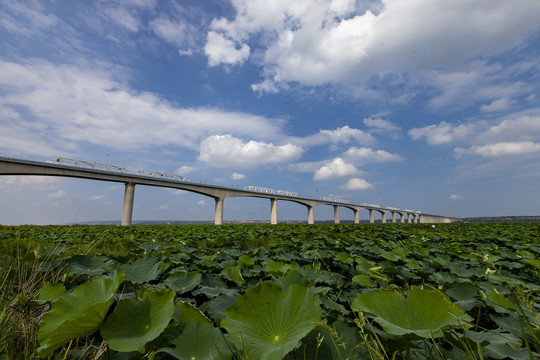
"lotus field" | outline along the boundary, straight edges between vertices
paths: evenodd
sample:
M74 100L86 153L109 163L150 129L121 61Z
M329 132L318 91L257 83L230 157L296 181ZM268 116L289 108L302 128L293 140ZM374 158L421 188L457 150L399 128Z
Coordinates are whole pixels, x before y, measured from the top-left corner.
M540 359L540 223L510 223L476 224L456 223L451 224L398 224L258 225L102 226L0 227L0 359L251 359L256 360L311 359Z

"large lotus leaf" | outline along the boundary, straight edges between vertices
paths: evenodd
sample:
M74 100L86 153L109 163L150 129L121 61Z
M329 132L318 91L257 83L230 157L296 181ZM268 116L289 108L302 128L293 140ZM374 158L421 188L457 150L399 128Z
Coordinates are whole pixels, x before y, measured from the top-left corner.
M236 299L235 296L221 295L214 298L202 304L200 308L201 310L207 312L214 321L219 322L226 317L225 310L235 303Z
M209 324L213 324L201 311L194 306L186 302L178 301L175 306L173 316L173 320L180 323L190 321L195 321L204 322Z
M179 294L183 294L192 290L201 283L202 276L200 273L183 271L179 271L168 277L163 283L166 286Z
M146 343L158 337L167 326L172 318L174 305L173 300L175 295L174 291L168 290L162 290L158 291L146 290L140 299L124 299L119 302L114 312L103 325L101 329L101 335L111 349L123 352L136 351L144 353Z
M210 324L201 322L188 321L182 333L175 339L171 341L175 348L163 348L156 352L164 352L169 354L180 360L205 360L222 359L224 360L232 358L232 354L224 338L219 329Z
M59 283L55 284L50 283L46 282L43 286L37 299L32 302L36 304L42 305L48 302L54 303L55 302L67 293L67 291L64 286L64 285Z
M520 261L522 261L522 262L532 266L536 268L536 269L540 269L540 260L538 259L525 259Z
M242 275L240 266L231 266L224 268L221 272L221 274L227 279L234 282L238 285L240 285L245 282L245 281Z
M105 256L94 256L92 253L87 255L75 255L65 261L67 266L67 273L74 275L86 275L93 276L100 275L106 272L111 266L113 264L112 260Z
M297 359L307 359L330 360L340 359L359 360L369 358L369 354L366 353L365 349L360 346L364 341L357 327L348 325L342 322L338 321L333 323L331 327L326 325L319 326L315 328L302 340L301 344L294 352Z
M307 287L294 284L290 285L287 291L283 291L276 283L261 282L256 287L248 289L245 295L238 297L235 304L225 311L227 318L221 321L221 326L225 328L231 336L231 341L240 349L244 350L250 359L269 360L280 360L297 345L299 341L311 331L317 322L321 322L321 309L318 300Z
M472 284L468 283L457 283L452 286L446 293L450 297L455 300L455 304L464 310L469 311L475 306L477 302L476 297L479 291L478 287Z
M140 284L156 279L160 273L159 264L160 263L156 256L152 255L145 255L145 256L129 264L121 265L121 269L126 272L126 276L125 280L130 282L134 284Z
M311 283L297 270L292 270L287 273L287 274L276 279L275 280L276 284L277 283L285 292L286 290L290 284L296 284L311 287L313 286L313 283Z
M242 266L243 265L249 266L254 265L255 262L253 258L248 255L244 254L239 257L237 261L238 265Z
M530 355L527 348L525 347L518 349L505 345L501 344L490 344L483 349L484 355L488 356L491 359L508 359L515 360L532 359L536 359L540 358L540 354L533 351L532 354L533 358Z
M360 275L357 275L352 278L352 282L357 284L361 286L362 287L372 288L377 286L377 283L369 277L368 276L363 274L358 274Z
M113 301L114 295L125 275L123 272L115 272L113 279L107 279L101 278L81 284L71 292L64 295L53 305L51 309L44 317L38 333L38 340L41 346L37 350L39 355L43 357L47 356L52 352L71 340L91 333L100 327L105 317L107 312Z
M410 289L406 297L399 293L389 290L380 290L370 291L359 295L353 302L351 306L354 311L365 312L375 315L374 320L381 325L386 332L395 335L414 334L424 338L439 337L443 335L442 330L453 327L469 328L467 322L473 320L463 310L454 304L441 292L432 290L416 289Z

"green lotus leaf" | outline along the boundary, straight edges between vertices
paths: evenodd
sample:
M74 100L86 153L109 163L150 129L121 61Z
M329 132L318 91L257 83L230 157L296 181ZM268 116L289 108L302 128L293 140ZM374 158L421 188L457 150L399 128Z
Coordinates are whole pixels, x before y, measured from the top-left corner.
M101 335L111 349L123 352L137 351L141 353L144 353L146 343L158 337L168 325L173 315L174 300L175 292L170 290L160 290L158 291L146 290L140 299L126 299L119 301L115 310L103 325L101 329Z
M94 256L92 253L87 255L75 255L65 261L67 266L67 273L74 275L85 275L94 276L103 274L113 264L112 260L105 256Z
M284 275L279 277L274 280L282 289L282 290L286 291L289 285L293 284L304 285L302 286L312 287L313 283L309 282L298 270L293 270Z
M339 252L341 253L336 254L336 259L341 262L347 264L351 265L354 263L354 259L344 252Z
M53 284L46 282L43 287L38 297L38 299L33 301L35 303L39 305L46 304L44 303L50 302L54 303L55 302L67 293L67 291L62 283Z
M153 280L157 278L160 272L159 265L159 261L155 255L146 255L141 258L129 264L124 264L120 266L120 269L126 272L126 276L125 280L130 282L134 284L141 284Z
M214 321L219 322L226 317L225 312L229 307L235 303L237 297L225 295L221 295L214 298L202 304L200 308L203 311L209 314L209 315Z
M234 282L239 285L245 282L244 278L242 276L241 270L240 266L230 266L232 267L227 267L222 270L221 273L225 278L229 280Z
M368 276L363 274L358 274L360 275L357 275L352 278L352 282L364 287L372 288L377 286L377 283L374 281Z
M245 265L249 266L254 265L255 261L254 260L251 256L247 255L244 254L239 257L237 262L239 266L240 265Z
M393 249L391 252L387 251L382 251L381 256L388 260L395 262L399 260L405 260L406 256L405 252L399 249Z
M219 329L210 324L201 322L188 321L182 333L170 342L176 347L172 348L162 348L155 353L164 352L178 359L183 360L205 360L222 359L224 360L232 358L232 354L224 338Z
M194 306L186 302L178 301L175 306L173 316L174 321L182 323L182 322L193 321L206 322L204 323L212 324L212 322L198 309Z
M532 354L533 357L531 357L526 347L516 349L510 346L502 344L490 344L483 349L484 355L488 356L491 359L508 359L515 360L532 359L536 359L540 358L540 354L533 351Z
M245 295L238 297L235 304L225 311L226 317L220 324L229 332L231 341L240 349L244 350L248 358L263 360L280 360L296 346L300 340L314 328L316 322L321 322L321 308L318 300L307 287L294 284L290 285L287 291L283 291L276 283L261 282L256 287L248 289Z
M375 315L374 320L381 325L388 334L398 335L413 334L425 338L439 337L443 335L442 330L454 327L469 328L468 322L473 320L464 311L454 304L441 292L432 290L410 289L406 297L399 293L389 290L374 290L359 295L353 302L351 306L354 311L369 313Z
M173 274L166 279L163 283L164 285L173 290L179 294L183 294L192 290L201 283L202 276L200 273L183 271L178 271Z
M475 306L477 302L476 297L479 291L478 287L472 284L468 283L456 283L445 293L455 300L455 304L464 310L469 311Z
M265 272L270 274L271 275L275 275L280 276L278 275L283 274L292 269L292 265L281 262L277 262L273 261L274 262L268 262L268 263L264 265L264 270Z
M537 269L540 269L540 260L538 259L524 259L520 261L526 264L530 265Z
M38 340L41 346L37 349L39 356L46 357L52 352L73 339L92 333L100 327L105 317L107 312L113 301L114 295L125 275L123 272L115 272L113 279L99 278L95 280L84 283L76 288L70 293L65 294L53 305L51 309L44 317L38 333Z
M351 326L339 321L333 323L331 327L323 324L314 328L302 341L300 346L295 349L294 353L297 359L308 359L327 360L344 359L355 360L368 359L369 356L364 349L355 348L364 341L359 332L357 327Z
M515 307L511 300L501 294L497 292L488 292L487 295L489 296L486 300L487 304L498 312L501 313L511 313L515 311Z

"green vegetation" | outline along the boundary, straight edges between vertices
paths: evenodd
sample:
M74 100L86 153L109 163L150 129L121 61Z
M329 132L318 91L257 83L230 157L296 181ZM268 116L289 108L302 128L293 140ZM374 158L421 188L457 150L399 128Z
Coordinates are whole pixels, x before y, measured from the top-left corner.
M0 359L275 359L534 359L540 356L540 223L458 224L424 224L300 225L146 226L0 227Z

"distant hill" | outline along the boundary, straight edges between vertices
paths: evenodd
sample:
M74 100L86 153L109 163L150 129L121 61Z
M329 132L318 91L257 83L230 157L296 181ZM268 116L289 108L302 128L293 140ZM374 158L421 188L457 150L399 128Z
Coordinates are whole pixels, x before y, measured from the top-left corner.
M489 222L540 222L540 216L500 216L498 217L470 217L459 219L458 222L478 222L482 223ZM213 221L186 221L164 220L134 220L132 225L175 225L198 224L213 224ZM269 224L270 220L235 220L233 221L224 221L224 224ZM90 221L86 222L79 222L76 224L85 225L120 225L120 221ZM308 221L296 220L280 220L279 223L306 224ZM316 221L316 223L325 224L333 223L333 220L329 220L325 221ZM352 223L352 220L341 220L341 223ZM369 223L369 220L360 220L360 223ZM380 219L376 219L376 223L380 223Z
M499 217L471 217L460 219L460 221L473 222L540 222L540 216L501 216Z

